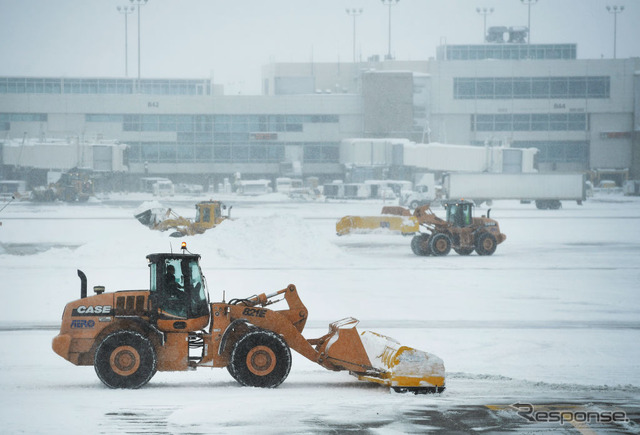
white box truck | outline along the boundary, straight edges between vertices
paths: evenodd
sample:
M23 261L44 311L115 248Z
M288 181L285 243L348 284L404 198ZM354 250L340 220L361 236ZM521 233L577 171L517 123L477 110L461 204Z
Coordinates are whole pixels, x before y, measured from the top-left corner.
M540 209L560 209L562 200L574 200L580 205L586 198L586 182L585 175L581 173L450 173L444 175L442 187L447 199L458 199L463 198L473 200L477 204L494 200L519 200L523 202L535 201L536 207Z

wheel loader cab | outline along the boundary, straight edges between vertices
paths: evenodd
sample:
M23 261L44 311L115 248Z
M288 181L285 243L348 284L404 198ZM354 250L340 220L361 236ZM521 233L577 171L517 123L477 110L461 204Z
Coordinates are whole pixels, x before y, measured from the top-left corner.
M205 327L208 323L210 309L206 284L199 265L199 255L191 254L152 254L148 256L150 271L150 292L152 319L157 325L160 330L185 332L199 330Z
M472 214L472 208L474 204L469 201L463 200L459 201L444 203L447 211L447 221L451 224L456 227L466 227L471 225L473 221Z
M196 204L196 215L195 222L205 224L203 223L208 223L212 222L211 217L211 209L208 205L200 204ZM214 220L215 222L216 211L214 208Z
M196 204L196 214L195 223L199 224L203 228L211 228L220 223L224 219L228 217L222 215L223 210L227 210L227 206L217 201L204 201Z

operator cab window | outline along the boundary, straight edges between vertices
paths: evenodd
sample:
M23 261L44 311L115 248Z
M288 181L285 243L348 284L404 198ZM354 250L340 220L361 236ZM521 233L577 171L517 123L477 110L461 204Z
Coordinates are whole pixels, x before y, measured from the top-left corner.
M468 205L463 208L463 222L464 226L468 226L471 225L472 220L471 213L471 207L472 206Z
M164 302L161 307L165 312L173 316L183 317L187 317L188 290L185 286L185 277L184 277L180 259L165 259L162 266L163 271L162 282L162 292L160 300Z
M155 263L151 263L151 284L150 288L155 312L162 318L189 319L209 314L209 304L205 281L196 259L182 258L165 258Z

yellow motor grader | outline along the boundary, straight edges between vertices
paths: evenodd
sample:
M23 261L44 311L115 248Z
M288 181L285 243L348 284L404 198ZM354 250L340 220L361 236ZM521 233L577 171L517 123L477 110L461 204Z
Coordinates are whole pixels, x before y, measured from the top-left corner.
M93 366L99 379L110 388L139 388L146 384L157 371L182 371L198 367L226 367L232 377L245 386L275 388L287 378L291 365L291 349L329 370L346 370L359 379L386 385L400 392L410 391L415 393L440 392L446 387L443 361L434 355L402 345L392 339L370 331L357 332L357 319L347 318L330 324L328 333L318 338L307 339L302 334L309 314L293 284L276 292L210 303L205 280L199 265L200 255L189 253L184 242L182 253L156 253L147 256L150 270L150 289L120 291L105 294L103 286L94 287L95 295L87 297L87 280L84 272L78 271L81 282L81 298L67 304L64 310L60 332L53 340L52 347L57 354L76 365ZM266 307L284 300L289 308L276 311Z
M165 231L171 229L175 230L169 236L176 237L190 236L203 233L207 230L213 228L230 217L231 208L219 201L201 201L195 205L196 211L196 216L194 221L176 214L171 208L165 209L149 209L135 215L135 218L144 225L154 230ZM227 210L226 217L222 212Z

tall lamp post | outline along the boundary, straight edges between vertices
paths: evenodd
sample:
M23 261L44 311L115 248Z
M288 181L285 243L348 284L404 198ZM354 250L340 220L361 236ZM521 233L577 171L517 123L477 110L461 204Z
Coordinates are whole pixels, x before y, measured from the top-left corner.
M616 5L612 6L606 6L607 11L612 14L614 15L614 49L613 54L614 52L613 58L616 59L616 53L617 31L617 16L618 14L623 12L624 10L624 6L619 6Z
M353 8L354 9L347 8L346 11L347 14L353 17L353 61L355 64L356 60L356 17L363 14L363 10L362 8L357 9Z
M127 18L128 14L133 13L136 7L132 6L128 6L117 6L118 12L124 15L125 27L125 77L128 77L128 20Z
M390 60L392 59L391 52L391 7L399 2L399 0L381 0L382 4L388 6L389 10L388 17L389 17L388 32L388 53L386 57L386 59Z
M149 1L147 0L130 0L131 3L134 4L138 5L138 9L137 7L138 12L137 16L138 20L138 87L140 84L141 73L140 62L140 56L141 58L140 51L140 11L141 7L145 5Z
M527 38L527 44L530 44L530 39L531 31L530 27L531 19L530 21L531 13L531 5L532 5L536 4L538 0L521 0L522 3L528 6L528 22L527 31L528 29Z
M483 42L486 42L487 35L486 30L486 23L487 15L488 15L492 14L494 10L493 8L488 8L485 7L481 8L476 8L477 13L481 15L483 15L484 23L483 38Z

